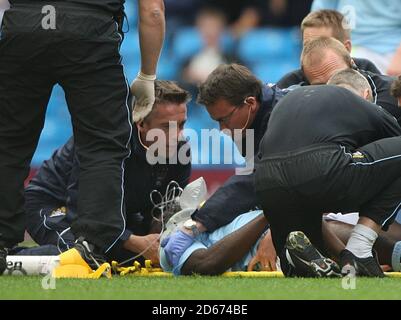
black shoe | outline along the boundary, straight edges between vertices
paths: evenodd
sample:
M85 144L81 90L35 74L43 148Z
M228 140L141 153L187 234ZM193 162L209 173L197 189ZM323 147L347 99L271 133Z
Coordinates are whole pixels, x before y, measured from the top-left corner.
M310 277L341 277L341 273L339 267L336 262L323 256L312 244L303 232L299 231L294 231L288 235L285 247L286 256L291 270L287 276Z
M0 275L4 275L3 274L7 267L7 256L8 252L7 249L0 247Z
M81 256L88 264L93 270L95 270L101 265L106 262L106 258L102 255L98 253L95 253L95 246L89 243L82 237L81 237L76 240L74 248L79 252Z
M379 264L375 255L371 257L365 258L360 258L356 257L353 253L346 249L341 252L340 257L340 262L342 273L344 276L348 275L353 268L355 276L378 277L384 277L384 274Z

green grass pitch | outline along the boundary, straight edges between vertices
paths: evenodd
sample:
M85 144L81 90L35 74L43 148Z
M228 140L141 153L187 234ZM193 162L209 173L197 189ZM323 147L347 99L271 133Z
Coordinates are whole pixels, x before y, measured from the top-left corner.
M401 299L401 279L372 279L362 278L356 279L355 290L346 290L342 288L342 279L300 279L266 278L239 278L205 277L158 278L140 277L116 277L110 280L105 279L95 280L76 280L64 279L56 280L56 288L47 290L42 288L42 277L18 277L2 276L0 280L0 299L120 299L149 299L174 300L197 299L204 300L223 299L246 299L255 300L264 299L354 299L358 300L369 299Z

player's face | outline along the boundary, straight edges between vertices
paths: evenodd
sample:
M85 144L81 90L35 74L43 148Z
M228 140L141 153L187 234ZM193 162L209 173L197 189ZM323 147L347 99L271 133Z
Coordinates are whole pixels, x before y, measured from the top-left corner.
M167 157L173 155L177 150L178 142L183 140L183 132L185 123L187 119L187 108L185 103L180 104L168 103L163 103L157 105L147 119L146 118L143 124L142 135L142 139L145 145L149 146L158 141L159 137L159 133L164 136L160 138L165 140L166 145ZM154 131L156 139L153 134L150 134L152 129L158 129ZM147 135L149 140L146 139Z
M303 46L307 42L314 39L321 37L331 37L336 39L340 41L343 41L340 39L336 38L332 28L326 27L307 27L304 29L303 36ZM344 41L343 43L344 45L349 52L351 52L352 48L352 44L350 39Z
M326 84L329 80L336 72L349 68L344 59L334 52L329 50L322 54L324 55L320 61L316 63L312 61L307 61L303 67L304 72L306 77L311 85L317 85Z

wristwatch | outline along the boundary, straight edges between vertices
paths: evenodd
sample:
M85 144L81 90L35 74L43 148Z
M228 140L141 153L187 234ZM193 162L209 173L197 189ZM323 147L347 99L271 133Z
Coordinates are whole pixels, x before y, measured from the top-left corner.
M187 219L189 220L185 221L183 227L188 230L191 230L195 238L196 237L200 234L200 232L197 226L196 221L195 221L191 219Z

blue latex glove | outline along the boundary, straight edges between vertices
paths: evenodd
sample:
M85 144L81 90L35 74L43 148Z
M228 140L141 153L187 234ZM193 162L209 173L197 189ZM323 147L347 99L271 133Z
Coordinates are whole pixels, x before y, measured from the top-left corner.
M164 251L169 262L175 268L177 267L180 259L183 254L193 243L195 238L180 230L168 237L162 241L161 245L164 249Z

